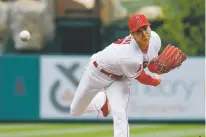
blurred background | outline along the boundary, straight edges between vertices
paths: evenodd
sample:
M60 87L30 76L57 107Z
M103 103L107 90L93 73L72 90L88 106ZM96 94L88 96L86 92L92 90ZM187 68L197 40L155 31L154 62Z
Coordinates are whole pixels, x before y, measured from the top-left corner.
M90 56L108 46L111 42L124 37L130 33L127 27L127 21L130 16L135 13L143 13L150 21L152 29L160 35L162 42L161 52L169 42L182 50L187 54L188 58L180 68L162 76L162 81L161 85L155 88L142 85L135 81L132 86L130 101L128 108L129 120L131 124L131 137L150 137L154 136L161 137L205 137L205 87L206 83L205 74L205 0L199 0L191 1L185 0L0 0L0 137L55 137L113 137L112 116L105 118L94 113L86 114L78 118L74 118L69 115L70 108L69 107L85 66ZM20 41L19 34L23 30L28 30L31 35L30 40L26 42Z

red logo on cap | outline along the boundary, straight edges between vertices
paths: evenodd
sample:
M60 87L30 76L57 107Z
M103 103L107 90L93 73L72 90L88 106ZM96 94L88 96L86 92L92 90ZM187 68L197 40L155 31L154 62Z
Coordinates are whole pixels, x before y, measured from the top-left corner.
M142 22L139 18L139 16L136 16L136 21L137 25L141 24Z

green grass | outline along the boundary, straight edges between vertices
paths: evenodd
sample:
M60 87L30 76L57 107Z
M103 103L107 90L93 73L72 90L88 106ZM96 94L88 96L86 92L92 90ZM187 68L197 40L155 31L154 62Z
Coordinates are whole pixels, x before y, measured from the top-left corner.
M0 137L113 137L113 125L111 124L65 124L67 123L61 124L44 124L38 123L40 124L0 124ZM201 137L205 137L204 134L204 125L202 124L130 124L130 130L131 134L130 137Z
M205 137L205 134L199 134L198 136L196 135L191 135L183 136L181 137Z

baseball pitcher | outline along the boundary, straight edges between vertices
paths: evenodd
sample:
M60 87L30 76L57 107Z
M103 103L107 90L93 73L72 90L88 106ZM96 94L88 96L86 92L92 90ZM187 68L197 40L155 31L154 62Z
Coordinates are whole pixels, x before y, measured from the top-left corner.
M103 50L95 54L91 57L88 65L85 70L78 87L71 105L71 116L79 116L88 111L101 111L104 117L108 116L111 111L113 117L114 129L114 137L129 137L129 128L127 114L126 110L129 99L131 80L135 79L141 83L146 85L155 86L159 85L161 81L160 78L153 77L145 73L144 68L148 67L149 71L153 73L162 74L167 73L176 68L180 66L182 62L186 60L186 57L183 52L174 46L168 45L162 53L158 56L159 51L161 46L161 40L159 36L155 31L151 31L150 24L144 15L140 14L135 14L130 18L128 22L128 26L131 34L122 39L118 40L107 47Z

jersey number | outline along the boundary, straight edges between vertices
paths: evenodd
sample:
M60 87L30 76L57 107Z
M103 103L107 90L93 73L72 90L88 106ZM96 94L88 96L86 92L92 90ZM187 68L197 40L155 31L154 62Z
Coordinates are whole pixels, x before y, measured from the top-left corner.
M113 43L118 44L130 44L131 40L131 37L127 37L120 39Z

